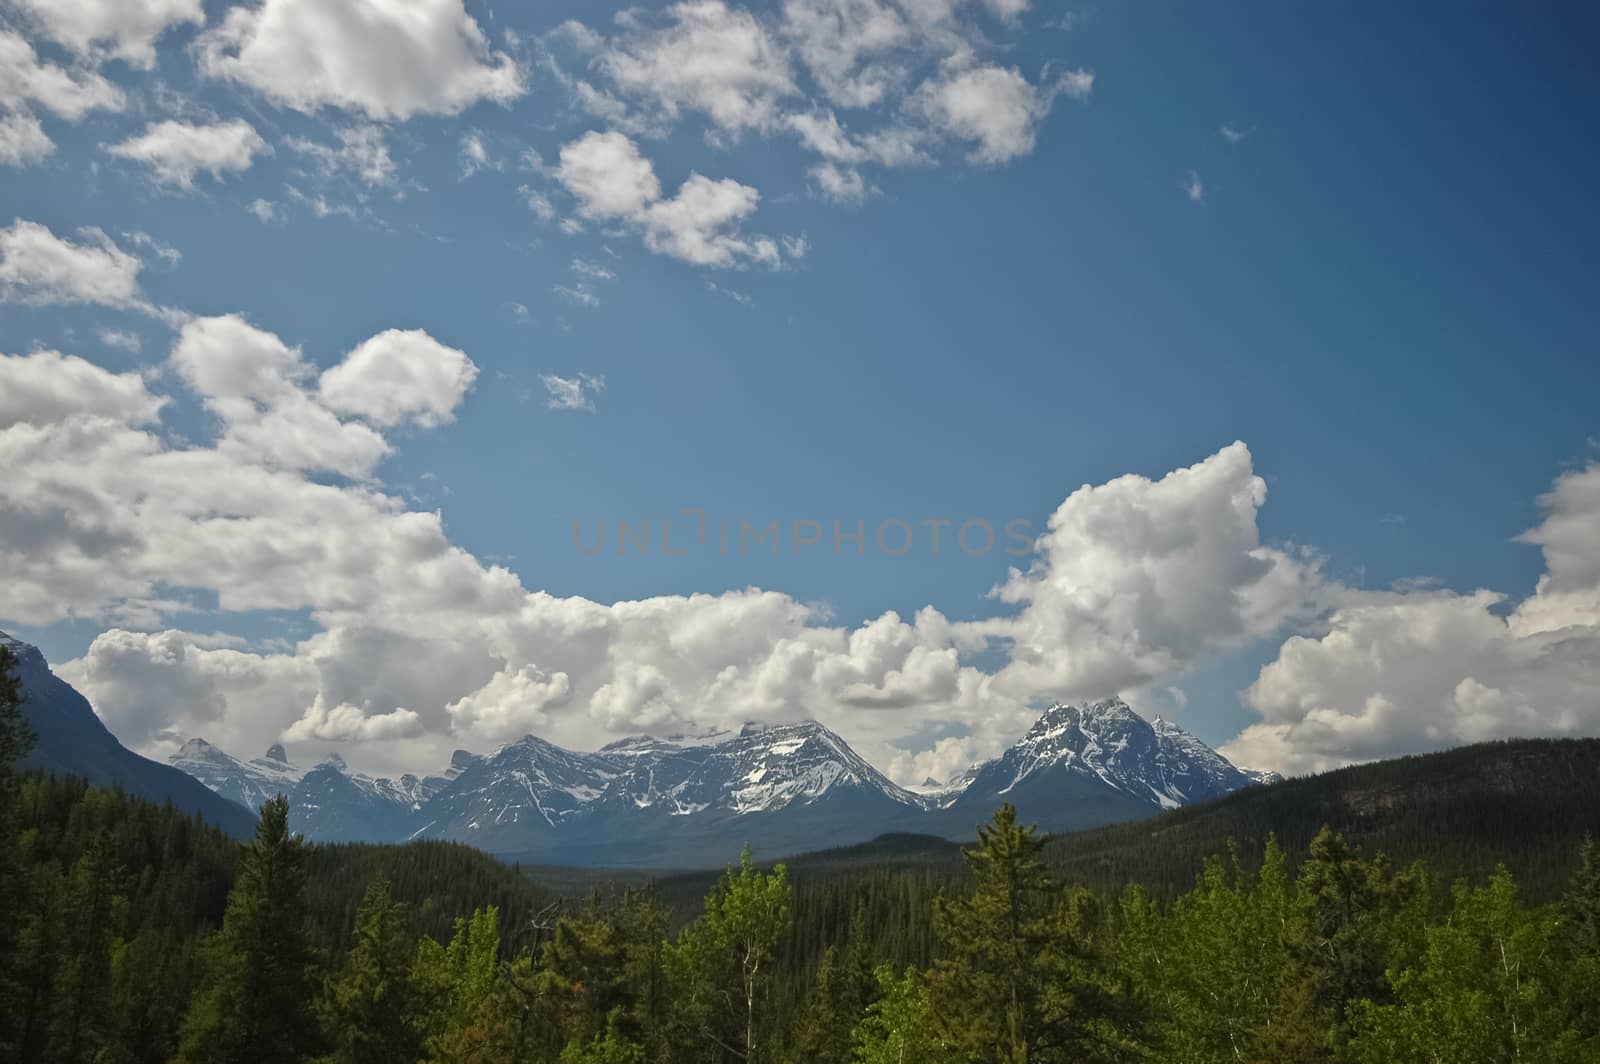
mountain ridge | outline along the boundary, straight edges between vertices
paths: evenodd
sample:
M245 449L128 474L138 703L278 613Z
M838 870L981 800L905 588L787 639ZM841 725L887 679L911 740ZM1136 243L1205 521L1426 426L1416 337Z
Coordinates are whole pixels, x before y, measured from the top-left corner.
M482 756L457 751L445 776L394 780L352 774L340 759L299 775L290 791L292 817L308 837L349 841L394 841L432 838L465 841L494 853L543 862L683 865L726 850L730 838L790 852L865 840L888 831L928 832L964 838L1002 801L1015 800L1032 809L1048 830L1073 830L1137 818L1253 785L1262 777L1237 768L1189 732L1160 718L1149 722L1118 697L1080 707L1057 703L1044 711L1026 735L999 757L974 765L947 787L918 792L899 786L854 751L842 737L817 721L759 724L709 734L624 736L593 751L573 751L531 734ZM218 777L216 748L206 744L207 762L179 754L173 763L208 772L207 783L233 795L250 791L246 777L267 775L281 786L294 769L285 758L232 759L237 782Z

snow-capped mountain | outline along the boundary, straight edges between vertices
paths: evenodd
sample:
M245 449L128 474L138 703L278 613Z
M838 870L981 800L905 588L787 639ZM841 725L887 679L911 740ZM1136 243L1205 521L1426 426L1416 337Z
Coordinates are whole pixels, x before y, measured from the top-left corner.
M1058 704L1045 711L1024 737L999 757L969 769L964 786L947 790L940 804L952 816L985 815L1001 802L1010 801L1028 818L1047 831L1075 830L1215 798L1261 781L1238 768L1194 735L1161 717L1148 722L1118 697L1081 707Z
M1046 831L1070 830L1152 815L1160 810L1207 799L1259 782L1185 730L1164 720L1146 721L1118 698L1082 707L1058 705L1046 711L1023 738L999 757L973 766L947 785L914 792L898 786L853 751L841 737L817 722L756 726L705 735L625 738L592 752L577 752L531 735L482 757L458 750L445 774L427 777L375 778L351 772L336 753L303 773L276 746L264 757L242 763L201 740L190 741L172 762L222 794L255 802L288 786L294 827L311 838L331 841L439 838L468 842L486 850L540 862L688 867L725 862L747 840L772 856L865 841L888 831L919 831L966 839L1005 800Z
M771 853L780 844L786 851L860 841L911 822L923 807L918 797L892 783L857 754L840 737L815 721L688 737L633 736L591 753L571 752L530 735L468 769L424 806L415 836L454 838L501 852L592 863L695 863L711 847L721 856L747 839Z
M282 793L290 799L290 825L293 830L322 841L383 841L405 834L420 806L479 758L465 751L456 751L450 768L443 775L420 778L407 773L397 780L351 772L341 756L334 752L309 770L291 764L282 745L273 744L263 757L242 761L199 737L185 742L178 753L169 758L169 764L193 776L216 793L255 812L268 799Z
M305 772L290 763L282 746L275 744L260 758L242 762L202 738L193 738L184 743L178 753L168 758L169 763L199 780L216 793L254 811L276 794L291 795Z

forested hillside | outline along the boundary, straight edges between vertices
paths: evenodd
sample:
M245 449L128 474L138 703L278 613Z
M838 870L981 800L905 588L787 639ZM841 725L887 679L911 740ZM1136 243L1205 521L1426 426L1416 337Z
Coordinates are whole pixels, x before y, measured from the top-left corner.
M531 1064L892 1064L1159 1061L1234 1064L1510 1061L1588 1064L1600 1051L1600 853L1591 842L1571 855L1572 875L1550 904L1530 904L1512 873L1487 865L1454 886L1428 866L1375 857L1330 828L1319 828L1294 857L1268 837L1256 862L1236 852L1212 855L1186 890L1102 889L1061 877L1050 860L1053 847L1003 805L953 869L942 844L902 836L766 869L746 855L706 888L692 916L676 918L648 886L560 902L519 871L458 845L312 846L289 832L286 801L268 802L247 846L174 810L66 780L12 774L27 738L11 687L0 688L0 892L13 906L0 927L0 1059L51 1062L527 1062ZM1375 768L1340 793L1373 796L1401 777Z

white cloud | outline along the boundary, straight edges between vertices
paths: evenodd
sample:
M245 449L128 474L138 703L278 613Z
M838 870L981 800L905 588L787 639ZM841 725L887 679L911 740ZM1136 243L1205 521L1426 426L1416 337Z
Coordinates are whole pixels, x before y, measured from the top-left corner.
M735 137L746 131L770 128L777 118L780 101L796 92L786 53L752 13L716 0L688 0L667 8L667 25L658 29L643 29L633 18L626 24L633 29L599 55L598 63L623 92L649 100L672 118L685 109L703 112L719 131Z
M462 351L443 345L421 330L389 329L361 343L343 361L322 374L318 391L323 402L335 411L359 416L384 429L408 422L429 429L449 422L477 376L477 367Z
M83 70L71 70L41 61L31 44L19 34L0 28L0 105L16 111L28 103L36 104L69 121L77 121L93 110L120 111L125 105L125 97L121 90L98 72Z
M307 390L312 371L297 348L291 348L278 337L254 326L235 314L221 317L194 318L184 323L170 357L172 367L218 419L221 427L216 449L238 461L284 470L325 470L356 478L365 477L388 452L388 444L377 430L358 421L343 421Z
M1241 129L1229 124L1225 124L1220 127L1220 135L1228 144L1238 144L1250 136L1254 129Z
M1505 595L1482 589L1466 594L1427 587L1387 592L1350 592L1319 634L1288 639L1245 694L1248 705L1263 717L1224 748L1230 757L1288 772L1315 771L1350 762L1428 751L1467 742L1526 735L1593 735L1600 725L1600 591L1600 464L1559 477L1552 492L1541 500L1545 518L1522 539L1543 549L1545 571L1535 592L1507 612Z
M330 742L379 741L419 735L423 730L421 719L414 711L401 706L378 714L349 703L341 703L329 708L320 694L311 707L282 734L285 741L326 741Z
M23 423L49 425L75 414L109 418L123 423L139 425L155 422L166 399L150 394L143 378L137 373L114 374L76 356L45 350L22 356L0 355L0 429Z
M852 167L842 167L830 161L815 166L809 171L819 194L829 201L842 204L857 205L863 203L870 191L861 173Z
M581 373L570 379L551 374L542 375L541 379L547 393L547 405L550 409L595 411L594 397L604 390L605 382L603 377Z
M1600 607L1600 559L1589 531L1600 517L1600 465L1563 477L1543 503L1546 518L1526 538L1546 553L1540 590L1506 615L1491 593L1359 593L1324 583L1314 557L1261 543L1256 521L1266 492L1242 443L1161 478L1130 476L1075 491L1056 509L1027 570L1015 572L998 592L1005 609L996 620L955 623L930 606L909 620L891 612L851 627L781 593L755 589L604 604L527 589L509 569L484 563L448 540L442 514L412 510L370 478L371 459L392 446L380 429L442 423L460 400L463 357L420 335L384 332L346 357L338 411L329 408L314 365L284 340L232 316L187 322L172 352L173 377L194 390L217 420L210 441L187 442L162 435L150 381L49 352L0 360L0 395L12 399L0 436L0 582L6 619L39 626L69 617L127 621L155 634L108 630L62 672L105 709L128 742L157 754L197 730L244 752L285 736L308 747L362 741L368 768L418 768L462 740L498 741L531 726L553 741L589 748L622 731L716 728L751 719L819 718L908 783L949 774L1012 741L1031 719L1033 698L1110 693L1169 683L1199 663L1299 623L1316 634L1289 639L1249 693L1263 720L1228 749L1243 762L1291 768L1524 730L1570 734L1593 729ZM257 651L163 627L198 598L230 617L268 609L303 617L309 634L281 650ZM602 382L581 376L545 380L558 405L586 409ZM989 671L964 662L987 646L1003 663ZM367 474L331 482L319 469ZM671 532L680 543L692 538L692 522ZM911 732L934 737L907 747Z
M139 352L142 348L142 339L139 334L130 331L110 328L100 328L97 333L102 343L108 346L135 353Z
M965 57L957 57L938 78L922 85L915 99L916 106L936 128L951 137L974 144L968 156L977 163L1000 164L1033 152L1039 123L1049 114L1055 94L1064 90L1081 98L1092 86L1092 75L1082 71L1071 72L1055 83L1042 88L1029 82L1017 69L988 65L966 65Z
M81 244L57 236L43 224L17 219L9 229L0 229L0 299L31 304L59 304L88 303L123 308L143 306L137 279L143 264L138 257L120 248L99 228L80 229Z
M480 688L446 706L452 730L459 734L495 741L510 741L539 730L547 721L547 711L564 705L571 696L570 678L564 671L548 675L535 666L526 665L517 669L503 668Z
M327 106L360 112L375 120L407 119L420 114L456 114L479 102L507 103L525 93L523 74L511 56L493 49L476 21L466 11L461 0L360 0L354 3L328 3L323 0L264 0L257 6L232 8L220 24L202 35L198 44L202 72L249 86L279 105L310 113Z
M604 220L627 219L641 216L661 195L661 187L650 161L641 155L636 144L623 134L612 132L591 132L563 147L555 177L578 201L580 211L588 217Z
M1037 539L1037 559L1027 571L1014 570L996 596L1021 608L1016 616L973 628L1010 642L1010 661L997 677L998 684L1018 697L1082 698L1129 690L1180 673L1189 665L1270 635L1290 620L1314 614L1324 591L1316 560L1261 544L1255 519L1267 493L1245 444L1235 443L1200 463L1154 481L1134 474L1073 492L1050 517L1047 530Z
M526 185L519 186L519 191L523 196L530 211L542 222L551 222L556 216L556 210L549 198L544 193L537 191Z
M1206 188L1199 174L1191 169L1179 187L1193 204L1202 205L1206 204Z
M459 147L459 159L463 178L467 178L481 170L498 168L490 154L483 136L480 131L472 130L462 135Z
M368 187L387 187L396 184L397 168L388 148L383 128L373 125L352 125L336 129L337 147L303 138L290 138L286 143L291 149L312 159L323 176L350 175Z
M577 201L579 214L592 220L623 223L638 231L649 249L698 265L734 268L752 263L774 267L782 262L778 244L769 237L742 235L741 223L755 211L759 198L758 190L730 179L713 180L692 172L671 198L664 198L652 165L629 138L617 132L592 132L562 147L555 177Z
M43 160L54 152L55 146L36 117L26 110L0 112L0 165L23 167Z
M108 147L107 151L116 156L148 166L156 182L192 191L195 177L203 170L218 180L248 170L257 154L272 154L272 149L248 122L241 119L199 125L170 119L149 125L142 134Z
M12 0L16 5L28 14L47 36L81 56L92 58L119 58L138 68L151 68L155 61L155 41L169 28L186 24L204 24L201 0Z
M247 210L259 221L264 224L282 220L282 213L279 207L271 201L258 197L248 205Z
M870 108L884 101L908 76L909 57L901 51L914 42L917 29L896 6L876 0L785 0L783 7L784 32L829 101L848 108Z

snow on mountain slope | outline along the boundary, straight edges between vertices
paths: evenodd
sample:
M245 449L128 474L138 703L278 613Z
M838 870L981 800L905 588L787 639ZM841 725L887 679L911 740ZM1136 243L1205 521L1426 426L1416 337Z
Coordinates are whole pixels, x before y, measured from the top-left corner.
M1220 796L1258 782L1192 734L1161 717L1148 722L1119 697L1081 707L1058 704L1045 711L1024 737L997 759L975 766L966 776L966 785L955 799L946 799L945 806L963 798L992 802L1004 801L1030 780L1050 774L1065 774L1096 782L1122 796L1160 808L1171 808Z
M929 831L964 838L1002 802L1011 801L1044 830L1059 831L1133 818L1227 793L1258 781L1189 733L1165 720L1146 721L1118 698L1082 707L1057 705L1043 713L1026 735L998 758L976 765L946 786L915 792L899 787L853 751L842 738L818 722L760 725L704 735L624 738L593 752L571 751L531 735L482 757L458 750L444 775L377 779L352 772L335 753L307 773L289 764L277 746L264 758L242 763L200 739L191 741L172 762L222 794L247 796L252 803L289 786L292 822L310 837L323 839L449 838L497 852L576 862L630 864L727 858L744 841L787 852L867 839L890 830Z
M289 763L282 745L272 745L264 756L247 762L241 761L201 738L193 738L184 743L179 752L168 759L170 764L194 777L218 794L254 811L270 798L281 793L290 796L306 772Z

